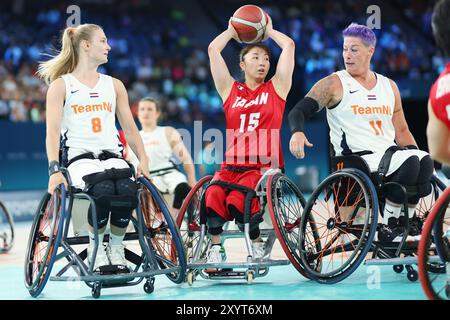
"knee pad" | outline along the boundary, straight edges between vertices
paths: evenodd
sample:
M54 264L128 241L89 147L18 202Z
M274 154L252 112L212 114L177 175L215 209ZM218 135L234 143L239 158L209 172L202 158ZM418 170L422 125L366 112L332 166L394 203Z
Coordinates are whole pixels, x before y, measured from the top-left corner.
M111 211L111 217L110 221L111 225L115 226L119 228L126 228L129 224L133 209L131 208L123 207L121 208L114 208L114 211Z
M110 180L105 180L93 185L88 189L87 193L91 195L95 198L99 198L103 196L115 195L115 186L114 181Z
M119 179L115 181L116 191L116 196L111 198L111 224L119 228L124 228L128 226L132 213L133 209L135 209L137 205L137 187L136 182L128 178L123 179Z
M393 173L388 179L392 182L396 182L405 187L410 186L414 186L417 182L417 178L419 174L420 166L419 160L417 156L412 156L407 159L400 167L400 168ZM386 198L391 201L395 203L403 203L403 199L404 195L402 191L397 188L392 187L387 193Z
M96 206L97 212L96 211L97 217L97 225L98 229L100 229L104 228L107 224L109 216L109 208L102 207L100 206ZM88 212L88 222L91 227L93 227L94 226L93 217L91 209Z
M420 160L420 168L419 175L417 181L417 197L420 198L424 197L430 194L432 190L431 182L431 178L433 174L434 167L434 163L432 159L431 159L429 155L427 155Z
M180 209L184 200L188 194L190 192L191 188L187 183L182 183L177 185L174 191L173 208L178 209Z
M116 181L116 196L111 198L111 204L112 210L117 207L119 211L122 210L118 208L127 208L131 211L137 207L137 186L136 182L132 180L127 178L128 179L120 179Z
M432 189L431 182L427 182L427 183L417 185L417 196L420 198L428 196L431 193Z
M116 194L119 195L126 195L136 197L137 195L137 186L136 182L128 178L124 179L120 179L116 180L115 184L116 188Z
M222 233L223 231L223 226L227 221L212 209L208 209L207 221L208 233L212 235L218 235Z
M109 204L104 202L104 198L115 194L115 186L113 180L105 180L93 185L89 188L87 193L91 195L94 199L96 205L97 223L99 229L105 227L108 221L109 214L110 208ZM93 218L92 212L93 211L89 210L88 215L88 222L90 226L93 226Z
M417 185L425 184L429 182L430 181L433 174L434 166L433 160L431 159L429 155L427 155L420 160L420 168L417 180ZM430 191L431 193L431 188Z

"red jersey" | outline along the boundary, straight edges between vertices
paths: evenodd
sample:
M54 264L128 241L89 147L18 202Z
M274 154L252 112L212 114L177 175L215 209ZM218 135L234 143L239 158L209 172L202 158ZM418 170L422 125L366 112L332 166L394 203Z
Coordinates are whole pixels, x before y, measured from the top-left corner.
M225 157L224 166L230 165L280 168L284 167L284 163L282 155L280 132L286 101L277 94L271 80L262 84L253 91L244 84L234 81L230 94L224 104L224 108L227 132Z
M430 102L434 112L437 118L445 124L450 131L450 63L448 63L446 68L432 87L430 93Z

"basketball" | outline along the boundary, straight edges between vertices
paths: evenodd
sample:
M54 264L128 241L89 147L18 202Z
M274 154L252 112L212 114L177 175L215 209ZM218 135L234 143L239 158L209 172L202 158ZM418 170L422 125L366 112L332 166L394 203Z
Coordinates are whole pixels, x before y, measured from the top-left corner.
M255 43L261 41L264 35L266 26L268 21L268 17L266 13L259 7L255 5L246 5L239 8L233 15L231 19L231 24L235 29L241 42L250 44Z

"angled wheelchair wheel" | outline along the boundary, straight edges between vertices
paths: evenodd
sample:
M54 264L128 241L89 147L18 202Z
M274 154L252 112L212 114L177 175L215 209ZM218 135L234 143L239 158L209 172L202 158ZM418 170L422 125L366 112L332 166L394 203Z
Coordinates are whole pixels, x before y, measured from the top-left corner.
M324 180L312 194L307 203L300 222L299 241L299 249L302 265L309 277L321 283L332 284L343 280L355 271L369 251L377 228L378 208L378 200L375 188L369 178L362 171L355 169L345 169L333 173Z
M294 266L303 276L308 277L308 276L301 264L302 263L298 247L300 221L306 204L304 197L296 185L283 174L278 173L270 176L267 182L267 200L269 211L277 237L286 255ZM320 252L320 247L315 249ZM317 233L313 233L315 234L317 239ZM320 246L320 242L316 244Z
M139 180L144 188L140 194L140 205L147 231L146 236L148 241L155 253L158 264L161 270L169 268L175 268L179 267L179 271L165 274L170 280L177 284L183 282L186 271L186 259L180 233L172 216L162 196L153 184L144 178L139 178Z
M46 193L42 199L35 215L29 237L25 262L25 284L31 296L36 297L42 292L51 273L60 242L63 229L65 210L65 191L64 187L60 187L54 191L53 195Z
M0 253L5 253L11 250L14 242L14 226L13 219L6 208L2 202L0 202Z
M416 215L419 220L419 227L421 231L424 224L432 209L440 195L442 194L446 187L446 186L437 176L433 175L431 179L432 191L429 195L420 199L418 204L416 208Z
M181 234L187 258L188 261L194 257L195 251L199 243L201 231L200 212L201 202L207 187L212 179L212 176L205 176L192 188L184 201L177 218L177 224ZM200 258L203 258L206 254L209 240L204 239L200 253Z
M448 265L450 265L450 197L450 188L447 188L438 199L424 225L421 236L421 240L419 243L418 257L419 276L422 287L427 296L431 300L446 300L450 299L450 284L448 280L449 275ZM436 265L440 265L443 272L439 273L435 273ZM433 251L433 244L435 248Z

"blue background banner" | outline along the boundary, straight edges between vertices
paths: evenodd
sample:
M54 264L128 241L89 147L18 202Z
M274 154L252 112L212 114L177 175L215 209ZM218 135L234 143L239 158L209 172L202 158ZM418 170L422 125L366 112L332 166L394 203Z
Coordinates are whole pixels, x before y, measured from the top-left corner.
M45 125L30 123L13 123L0 121L0 136L2 137L0 145L0 191L35 190L45 190L48 182L47 161L45 150ZM283 147L283 153L286 165L286 174L298 184L302 184L297 175L313 171L319 174L314 180L322 180L329 174L329 161L328 130L325 122L321 121L306 123L306 133L310 142L314 144L313 148L306 148L306 158L302 160L295 159L289 151L290 132L286 125L282 128L281 135ZM188 126L175 123L167 123L178 129L188 130L191 134L190 150L195 162L199 150L202 146L204 133L209 129L219 129L224 135L225 127L211 127L203 123L200 133L197 126L194 131L194 124ZM201 178L197 167L197 179Z

